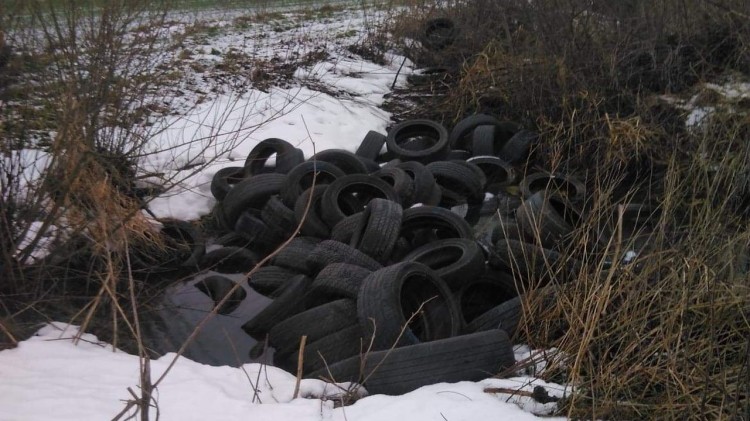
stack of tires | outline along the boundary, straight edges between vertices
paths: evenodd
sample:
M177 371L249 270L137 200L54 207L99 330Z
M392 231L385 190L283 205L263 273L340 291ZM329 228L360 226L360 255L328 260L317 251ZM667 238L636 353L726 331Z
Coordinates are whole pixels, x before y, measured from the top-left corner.
M228 233L218 240L224 247L203 255L201 266L218 265L238 271L248 270L292 236L291 242L248 278L250 287L274 300L242 328L250 335L275 347L274 365L290 370L298 369L300 337L307 337L301 360L305 376L363 382L372 393L402 394L426 384L481 379L514 364L511 340L521 317L519 286L530 281L552 252L544 248L568 234L580 216L574 203L584 195L583 185L571 177L548 174L529 175L519 182L515 168L524 164L537 138L534 133L484 114L463 119L450 134L441 124L427 120L411 120L396 125L385 135L370 131L355 152L327 149L304 161L301 151L281 139L268 139L255 146L243 167L229 167L216 173L211 188L218 202L213 215ZM541 252L541 259L519 268L527 255ZM477 232L475 228L489 224L493 229ZM269 165L269 158L275 155L275 165Z

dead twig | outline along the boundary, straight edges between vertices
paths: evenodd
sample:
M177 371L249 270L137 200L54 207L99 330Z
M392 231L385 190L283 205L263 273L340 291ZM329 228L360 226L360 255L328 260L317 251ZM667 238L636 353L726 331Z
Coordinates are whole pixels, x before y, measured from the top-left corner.
M301 337L299 350L298 355L298 359L296 380L295 387L293 395L293 399L297 398L299 393L300 383L302 378L303 372L304 354L307 336L305 335Z

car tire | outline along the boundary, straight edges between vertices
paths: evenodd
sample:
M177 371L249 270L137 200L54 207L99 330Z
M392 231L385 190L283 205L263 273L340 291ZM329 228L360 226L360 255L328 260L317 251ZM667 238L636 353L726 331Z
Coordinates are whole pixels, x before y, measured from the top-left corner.
M436 340L455 336L462 328L458 307L448 286L427 266L414 262L401 262L376 271L363 280L357 300L358 319L366 339L374 351ZM406 324L411 318L411 325Z

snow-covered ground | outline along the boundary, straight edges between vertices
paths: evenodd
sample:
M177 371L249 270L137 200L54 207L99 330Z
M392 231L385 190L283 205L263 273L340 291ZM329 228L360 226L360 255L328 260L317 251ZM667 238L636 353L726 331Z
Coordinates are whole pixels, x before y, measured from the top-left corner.
M310 18L309 13L287 12L274 14L272 20L249 25L237 25L238 17L231 14L205 24L213 35L188 38L179 53L190 58L181 61L182 80L177 88L194 94L177 98L170 104L170 108L187 110L187 114L178 113L161 122L163 128L150 144L152 153L141 162L145 173L159 173L161 179L179 180L179 185L150 203L150 208L157 216L192 220L208 213L213 203L209 188L211 178L218 169L231 165L242 165L246 156L259 141L271 137L284 139L302 149L308 157L316 150L335 148L354 150L369 130L385 131L390 115L379 108L393 84L401 85L412 70L409 62L395 55L386 55L384 64L375 64L349 51L348 47L363 39L368 23L382 18L382 13L367 9L336 10L324 18ZM270 63L296 63L301 64L285 78L270 86L206 69L222 69L221 62L239 61L262 65ZM183 168L202 163L210 163L198 173ZM176 32L189 30L189 25L180 24L171 29ZM279 77L272 68L267 70L270 78Z
M321 17L292 11L274 14L272 20L246 23L240 14L207 14L202 23L208 29L185 39L179 70L183 77L172 86L164 121L152 121L158 134L150 143L151 153L140 161L141 171L157 184L169 179L175 186L148 205L157 216L192 220L208 213L215 202L209 190L212 174L226 166L243 164L246 155L259 141L271 137L282 138L300 147L308 157L315 151L332 148L355 149L369 129L384 132L391 115L379 108L393 84L401 84L412 70L409 62L395 55L385 56L385 64L375 64L346 49L361 39L378 12L362 9L336 10ZM155 392L151 419L168 420L359 420L423 420L532 419L553 412L555 403L539 404L528 395L535 386L543 386L551 396L563 397L566 388L523 375L515 378L431 385L402 396L368 396L347 407L335 407L337 388L317 380L302 380L299 398L293 399L295 377L279 369L259 364L246 364L240 367L214 367L180 358ZM73 420L114 419L133 398L128 388L138 395L139 357L121 352L85 333L78 342L71 339L77 332L76 327L53 322L14 349L0 352L0 421ZM209 70L237 57L250 58L252 63L303 63L284 78L265 85L233 74ZM152 362L151 378L158 379L177 356L168 354ZM170 30L187 32L195 21L177 21ZM492 392L484 389L518 390L521 394ZM518 359L528 355L528 350L519 349ZM133 407L121 420L136 413Z
M387 421L406 419L413 421L430 420L470 421L487 419L508 420L538 419L534 414L549 414L555 407L554 403L540 404L528 396L495 392L485 389L505 389L528 393L536 386L543 386L550 396L559 397L564 396L565 388L526 376L503 379L430 385L401 396L374 395L365 397L346 407L335 407L340 387L312 379L301 380L298 398L294 399L295 377L277 368L258 364L247 364L241 367L216 367L200 364L181 358L155 391L151 419L186 421L192 420L315 421L323 420L360 421L372 420ZM72 339L78 333L74 326L54 323L44 327L34 336L13 349L0 352L0 421L83 420L111 420L120 413L132 398L129 388L139 397L139 359L98 341L94 335L84 334L75 346ZM175 357L173 353L152 362L151 369L152 379L158 379ZM125 419L137 411L131 409Z

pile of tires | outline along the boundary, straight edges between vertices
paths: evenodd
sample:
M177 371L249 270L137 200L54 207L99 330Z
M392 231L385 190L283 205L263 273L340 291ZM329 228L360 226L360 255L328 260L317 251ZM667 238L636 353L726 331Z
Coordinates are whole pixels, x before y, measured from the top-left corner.
M514 364L511 338L516 332L522 312L519 294L557 254L551 248L574 229L585 187L576 179L558 174L535 173L519 179L516 168L523 167L536 142L537 134L486 115L476 115L459 122L450 133L440 124L427 120L409 120L396 125L386 135L369 131L354 154L344 150L325 150L306 160L299 149L280 139L265 139L252 150L243 167L229 167L216 172L211 189L218 202L213 215L227 233L217 241L224 246L202 256L201 268L219 265L225 270L248 271L292 236L291 242L248 278L250 287L274 301L242 326L245 332L275 349L273 364L293 372L301 361L304 376L363 383L371 393L400 394L430 383L482 379ZM306 343L300 359L300 337L306 336Z

